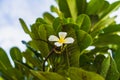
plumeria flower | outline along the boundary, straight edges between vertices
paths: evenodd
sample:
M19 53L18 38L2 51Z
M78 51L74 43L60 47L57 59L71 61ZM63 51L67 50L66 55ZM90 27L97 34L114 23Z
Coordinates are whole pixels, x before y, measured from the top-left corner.
M64 44L70 44L74 42L74 39L71 37L67 37L66 39L67 33L65 32L59 32L58 36L59 34L59 37L58 37L54 35L50 35L48 39L50 41L55 41L55 43L54 44L58 47L62 46Z

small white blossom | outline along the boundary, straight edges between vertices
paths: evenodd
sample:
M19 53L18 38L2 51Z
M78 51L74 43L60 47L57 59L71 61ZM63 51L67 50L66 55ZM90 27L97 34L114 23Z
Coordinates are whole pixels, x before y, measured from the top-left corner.
M50 35L48 39L50 41L55 41L55 43L54 44L58 47L62 46L64 44L70 44L74 42L74 39L71 37L67 37L66 39L67 33L65 32L59 32L59 37L58 37L54 35Z

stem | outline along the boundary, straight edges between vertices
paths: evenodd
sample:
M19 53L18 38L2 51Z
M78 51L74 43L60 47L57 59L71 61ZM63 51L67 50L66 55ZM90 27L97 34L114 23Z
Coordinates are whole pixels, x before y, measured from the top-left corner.
M68 68L70 66L69 59L69 54L67 50L67 47L66 50L67 62Z
M43 62L43 71L45 71L45 63L50 56L54 51L55 48L53 48L48 54L44 61Z

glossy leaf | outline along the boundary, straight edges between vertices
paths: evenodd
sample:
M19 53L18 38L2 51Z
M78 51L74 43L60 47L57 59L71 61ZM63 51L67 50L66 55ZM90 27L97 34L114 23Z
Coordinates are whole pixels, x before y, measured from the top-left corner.
M98 14L100 10L104 4L104 0L90 0L90 1L87 6L86 13L90 15L94 15Z
M89 17L87 15L83 14L82 14L78 16L76 22L76 23L80 28L80 29L85 31L88 32L91 26L91 22Z

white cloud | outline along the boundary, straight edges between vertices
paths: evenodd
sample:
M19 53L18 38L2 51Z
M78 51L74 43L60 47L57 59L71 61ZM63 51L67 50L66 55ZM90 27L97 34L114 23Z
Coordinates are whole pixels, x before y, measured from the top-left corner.
M14 46L18 46L22 51L25 47L21 42L21 40L26 40L26 41L30 40L29 36L24 33L22 29L18 20L19 18L23 18L28 25L33 24L31 23L35 23L34 22L37 17L42 17L42 13L46 12L44 11L48 11L50 10L50 6L51 4L55 4L55 1L53 0L33 0L35 1L31 0L4 0L0 2L0 11L1 9L0 16L0 20L1 18L0 25L0 47L4 48L8 52L9 49Z

